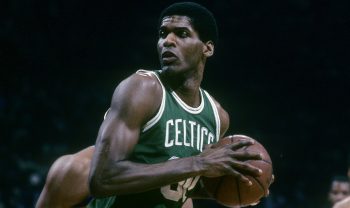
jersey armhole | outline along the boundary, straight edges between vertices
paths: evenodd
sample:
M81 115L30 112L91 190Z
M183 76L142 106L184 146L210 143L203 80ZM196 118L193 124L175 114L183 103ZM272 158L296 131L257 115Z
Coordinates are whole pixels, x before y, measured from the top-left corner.
M213 110L216 124L216 142L218 142L220 138L220 133L221 125L220 118L217 107L214 101L207 91L203 90L210 103Z

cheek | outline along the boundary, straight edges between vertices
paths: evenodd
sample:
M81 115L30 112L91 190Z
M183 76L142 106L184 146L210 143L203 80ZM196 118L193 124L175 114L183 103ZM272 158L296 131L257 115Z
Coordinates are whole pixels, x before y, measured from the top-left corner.
M197 62L202 56L202 48L200 46L196 45L195 46L189 47L185 51L184 56L185 54L185 58L186 56L188 61L189 60L192 62Z
M157 49L158 54L160 54L161 48L161 44L159 40L157 43L157 47L156 45Z

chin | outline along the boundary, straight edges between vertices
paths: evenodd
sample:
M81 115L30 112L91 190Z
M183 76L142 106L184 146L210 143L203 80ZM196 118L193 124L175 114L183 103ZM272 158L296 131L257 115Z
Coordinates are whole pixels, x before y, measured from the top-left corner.
M161 67L162 71L163 72L169 74L177 73L175 72L177 71L176 68L173 66L172 66L166 65L168 66L163 66Z
M163 65L161 67L162 73L166 74L168 76L181 76L186 73L186 68L183 67L183 65L181 65L174 63L175 64Z

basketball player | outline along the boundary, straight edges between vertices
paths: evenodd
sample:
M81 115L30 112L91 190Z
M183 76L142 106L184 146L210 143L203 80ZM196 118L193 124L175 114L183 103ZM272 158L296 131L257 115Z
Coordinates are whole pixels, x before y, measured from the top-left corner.
M161 70L157 71L140 70L135 73L120 83L114 92L109 112L101 125L95 147L89 177L89 185L91 194L99 199L94 199L88 207L158 207L180 207L200 187L199 176L214 177L230 174L247 183L252 184L244 174L255 176L261 175L261 170L248 164L245 160L250 159L261 160L259 153L237 150L254 142L248 139L224 146L216 146L212 148L203 148L208 144L216 143L219 138L223 137L229 125L229 115L211 95L201 88L201 83L203 78L206 60L214 54L214 46L217 41L217 26L214 18L208 10L199 4L187 2L173 4L162 12L159 23L158 53L160 58ZM138 22L132 22L137 26Z
M333 208L350 208L350 196L349 196L345 198L334 205ZM347 173L349 182L350 184L350 155L349 153L348 160L348 171Z
M82 207L86 206L91 199L88 187L88 173L89 173L92 155L94 151L94 146L91 146L74 154L62 156L55 161L51 167L46 178L46 182L37 202L36 208L61 208ZM182 208L191 208L193 207L191 199L186 201Z

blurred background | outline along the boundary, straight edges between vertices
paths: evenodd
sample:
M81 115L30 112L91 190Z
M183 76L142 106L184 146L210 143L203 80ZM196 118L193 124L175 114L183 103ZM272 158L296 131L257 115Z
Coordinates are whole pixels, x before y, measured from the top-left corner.
M271 188L271 195L258 206L268 208L304 208L322 207L326 202L330 178L336 174L346 174L347 167L346 158L349 151L350 103L349 99L350 79L349 33L350 27L349 1L310 0L260 1L234 0L197 1L210 9L216 17L219 28L219 42L215 50L215 56L208 62L202 87L208 90L231 115L229 134L246 134L260 141L270 153L272 157L276 179ZM108 109L113 91L119 82L139 69L158 69L159 65L156 50L158 16L162 9L175 1L83 1L37 0L33 1L1 0L0 5L0 142L0 207L33 207L43 186L48 169L55 159L61 155L73 153L94 143L104 112Z

